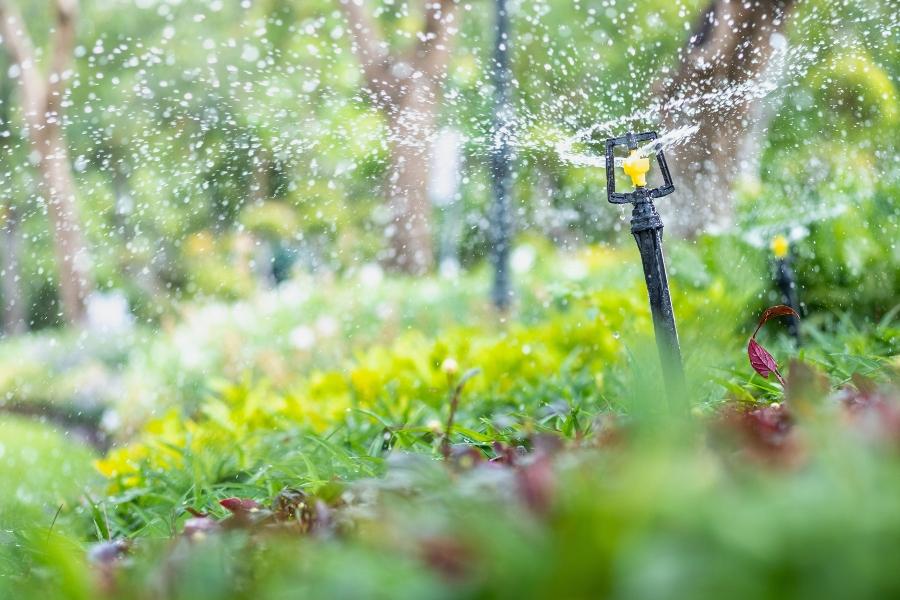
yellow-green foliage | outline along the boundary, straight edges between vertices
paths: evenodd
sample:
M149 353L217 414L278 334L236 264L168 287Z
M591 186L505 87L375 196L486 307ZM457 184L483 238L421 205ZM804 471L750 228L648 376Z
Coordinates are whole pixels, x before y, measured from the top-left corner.
M440 434L447 418L449 393L464 372L475 368L481 372L466 383L455 431L477 442L489 438L490 416L501 411L518 413L523 423L534 423L542 406L587 397L593 413L606 406L612 396L621 400L621 382L630 375L644 385L653 378L657 367L654 349L645 365L632 369L626 365L653 335L644 283L637 268L636 251L595 247L560 259L556 275L532 286L533 301L544 306L530 318L515 318L502 325L494 321L445 328L432 335L413 329L389 342L368 348L334 368L305 373L298 364L296 376L267 381L253 376L225 385L196 409L178 407L147 423L128 445L112 450L97 466L119 490L144 485L148 474L180 470L196 488L242 473L249 473L268 461L280 432L311 434L330 440L337 436L359 456L379 440L384 429ZM729 359L721 348L734 348L734 356L741 356L743 345L734 335L744 317L753 320L746 307L757 286L739 285L738 266L726 273L709 272L702 264L691 264L689 280L673 278L673 296L686 347L687 366L719 364ZM704 352L715 345L715 358ZM689 265L687 253L678 260ZM554 280L561 282L555 287L545 283Z
M216 470L224 453L231 456L238 471L254 466L256 434L297 429L322 434L341 424L349 413L360 410L372 413L391 425L422 426L445 415L448 392L461 370L480 368L480 373L467 384L466 396L482 402L502 402L513 391L533 385L564 370L592 372L598 386L602 386L602 374L609 365L620 362L623 343L619 332L628 331L630 335L648 335L651 327L641 288L636 288L601 293L570 303L565 311L553 311L548 318L534 325L516 324L490 331L470 327L450 329L433 340L415 331L402 336L389 346L375 347L363 352L344 369L314 373L296 382L283 392L275 392L264 384L243 383L227 386L218 396L205 402L197 414L183 416L177 409L149 422L133 443L114 450L96 466L121 489L141 484L143 470L196 468ZM206 479L217 477L215 472L201 474Z

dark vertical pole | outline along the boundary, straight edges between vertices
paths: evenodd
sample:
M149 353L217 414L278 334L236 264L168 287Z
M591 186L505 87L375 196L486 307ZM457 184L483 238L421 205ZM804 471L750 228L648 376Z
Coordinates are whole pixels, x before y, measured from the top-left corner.
M794 273L790 263L790 258L787 256L775 258L775 272L776 283L782 295L784 304L789 306L799 313L800 310L796 287L796 283ZM790 315L788 322L788 331L798 345L802 343L799 325L799 320L796 316Z
M792 265L792 249L789 239L784 235L774 235L770 246L774 257L774 280L783 298L783 302L800 314L800 308L798 299L796 281ZM801 341L799 318L791 315L789 321L789 332L799 347Z
M641 256L650 305L656 340L669 396L670 408L680 412L685 406L687 400L680 348L668 283L662 247L663 223L651 199L644 195L635 202L631 220L632 232L637 244Z
M511 150L509 142L509 129L511 122L509 88L511 75L509 65L509 20L506 0L496 0L496 37L493 60L492 78L495 90L492 130L491 167L493 201L490 213L490 233L494 271L492 298L494 305L500 310L506 310L511 302L510 276L509 269L510 240L512 227L511 206Z

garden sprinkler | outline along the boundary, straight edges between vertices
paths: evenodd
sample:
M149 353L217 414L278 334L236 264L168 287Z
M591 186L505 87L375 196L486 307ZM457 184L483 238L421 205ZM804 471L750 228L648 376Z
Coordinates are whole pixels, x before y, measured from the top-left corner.
M771 248L775 261L775 282L782 295L784 304L790 307L799 314L800 309L797 294L797 288L795 276L792 267L790 241L783 235L776 235L771 242ZM788 331L799 346L801 342L799 326L799 319L793 315L789 315Z
M686 401L684 375L680 349L666 272L662 247L663 224L652 200L671 194L675 189L666 160L661 147L655 145L654 151L663 179L663 185L652 189L647 188L647 175L650 170L650 159L639 150L639 143L650 142L658 138L656 131L634 134L629 132L624 136L606 140L606 167L608 202L615 204L633 204L631 229L640 251L650 304L656 339L671 407L676 403L681 409ZM621 166L626 175L630 177L635 189L631 192L616 192L615 166ZM627 158L614 157L615 146L626 146L630 152Z

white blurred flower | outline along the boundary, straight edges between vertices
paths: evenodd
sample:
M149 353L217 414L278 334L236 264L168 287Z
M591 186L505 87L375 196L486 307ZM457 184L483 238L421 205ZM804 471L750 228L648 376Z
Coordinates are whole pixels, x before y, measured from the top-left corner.
M461 268L459 262L454 258L450 257L444 259L440 262L439 271L442 278L447 279L458 279L461 273Z
M86 301L87 325L89 330L105 333L120 333L129 331L133 328L134 320L133 315L130 313L127 300L123 293L119 291L96 292L89 295Z
M510 257L510 261L513 271L517 273L522 273L530 271L534 265L536 258L536 251L534 247L528 244L523 244L514 249Z
M251 329L255 328L257 315L253 309L244 302L239 302L234 305L231 310L232 316L232 322L237 325L240 329Z
M122 424L122 420L118 412L113 409L108 409L103 412L100 425L102 429L107 432L114 432L118 430Z
M339 329L339 323L337 319L330 315L323 315L318 318L315 325L316 332L322 337L332 337L338 333Z
M427 301L437 301L441 296L443 289L439 281L430 280L421 285L422 300Z
M562 262L561 269L566 278L576 280L584 279L588 273L588 266L583 261L570 257Z
M448 357L442 362L441 369L444 373L451 375L457 373L459 369L459 365L455 359L451 357Z
M298 326L289 333L289 341L294 347L300 350L309 350L314 346L316 339L315 332L310 328L306 326Z
M177 331L173 337L173 344L175 349L175 353L181 365L188 370L198 370L206 366L210 357L206 349L205 343L197 338L190 329L189 330Z
M393 315L394 311L393 307L387 302L383 302L377 306L376 310L376 314L378 318L384 320L388 318Z
M377 286L382 282L384 275L382 268L377 263L369 263L362 266L359 271L359 281L366 287L373 287Z
M305 288L301 282L295 279L292 279L281 284L276 290L280 300L283 305L298 305L306 301L311 295L309 290Z

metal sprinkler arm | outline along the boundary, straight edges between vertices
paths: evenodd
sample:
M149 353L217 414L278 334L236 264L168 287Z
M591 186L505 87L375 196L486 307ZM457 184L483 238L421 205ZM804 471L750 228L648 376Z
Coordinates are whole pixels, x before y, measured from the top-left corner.
M670 401L670 407L680 412L686 407L686 395L681 353L669 289L662 246L663 223L652 200L671 194L675 188L662 150L658 147L653 148L663 179L663 185L652 189L646 189L646 176L650 169L650 160L639 152L637 143L657 140L656 131L637 134L629 133L622 137L607 139L606 144L606 165L608 202L615 204L633 203L631 230L640 251L659 353ZM619 162L625 173L632 179L635 189L627 193L616 191L615 168L619 160L614 155L615 146L626 146L630 151L630 155Z

